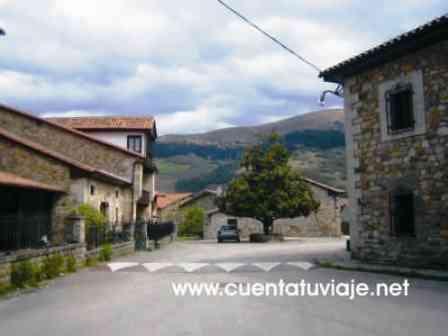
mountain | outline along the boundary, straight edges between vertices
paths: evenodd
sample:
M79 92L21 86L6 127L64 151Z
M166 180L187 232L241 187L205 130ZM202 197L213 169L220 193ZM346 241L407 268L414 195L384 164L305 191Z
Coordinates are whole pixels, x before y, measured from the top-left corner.
M344 150L345 142L344 133L343 110L336 109L314 112L275 122L251 127L238 127L222 129L200 134L178 135L168 135L160 137L158 143L154 146L159 170L160 191L187 191L194 192L210 186L229 182L239 168L238 164L246 146L259 142L262 137L274 132L278 133L282 137L282 141L292 153L291 165L300 170L308 177L339 187L345 187L345 163Z
M258 141L261 135L266 135L273 132L283 135L297 131L310 130L317 130L326 131L331 130L343 132L344 126L344 112L340 109L331 109L315 112L313 112L279 121L251 127L237 127L221 129L201 134L177 135L166 135L159 138L159 143L193 144L202 145L229 146L241 146L252 144Z

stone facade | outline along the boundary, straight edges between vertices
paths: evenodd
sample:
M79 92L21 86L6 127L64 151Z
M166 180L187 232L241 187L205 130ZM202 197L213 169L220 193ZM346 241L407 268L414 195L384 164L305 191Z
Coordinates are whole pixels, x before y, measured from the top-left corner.
M383 263L392 263L420 267L448 267L448 175L448 85L448 41L443 41L384 64L349 77L344 80L346 123L348 181L351 215L351 241L353 256L362 260ZM414 88L413 103L416 123L413 131L394 137L386 136L385 129L384 88L396 81L411 83ZM390 194L401 189L413 191L415 208L415 237L397 237L392 232Z
M154 193L154 172L145 167L145 157L131 153L125 150L89 137L77 131L67 129L16 110L0 106L0 171L8 172L24 178L54 186L63 191L54 195L52 214L51 244L63 244L67 218L79 204L86 203L98 209L102 208L111 225L119 230L123 225L132 224L141 219L148 221L151 217L151 198ZM139 202L146 190L149 195L147 205Z
M280 234L286 237L337 237L341 236L341 215L342 205L346 203L343 198L330 196L327 189L310 184L310 187L316 199L320 201L321 205L317 213L313 214L306 218L301 217L290 219L281 219L274 222L273 233ZM236 220L240 233L242 239L247 239L253 233L263 233L263 224L255 219L229 216L217 211L209 211L204 229L204 239L216 239L219 228L223 225L227 225L229 220Z

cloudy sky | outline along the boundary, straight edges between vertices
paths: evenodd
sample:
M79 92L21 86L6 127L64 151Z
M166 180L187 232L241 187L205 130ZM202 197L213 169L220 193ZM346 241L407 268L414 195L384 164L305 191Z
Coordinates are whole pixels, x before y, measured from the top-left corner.
M214 0L0 0L0 27L7 31L7 36L0 38L0 102L43 116L122 115L156 115L160 133L190 133L237 125L251 125L280 119L319 109L317 102L321 90L332 87L318 79L316 73L228 12ZM333 65L383 41L423 23L448 11L446 0L396 0L392 1L332 0L227 0L228 3L252 19L292 48L323 68ZM334 106L342 105L339 99L331 99L327 105Z

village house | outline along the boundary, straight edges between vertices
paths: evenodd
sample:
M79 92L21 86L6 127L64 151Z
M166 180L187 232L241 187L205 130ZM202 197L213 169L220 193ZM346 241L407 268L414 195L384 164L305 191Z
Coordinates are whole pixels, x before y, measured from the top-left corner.
M448 17L446 15L322 72L320 76L326 81L343 85L344 90L349 202L351 213L351 245L353 257L368 262L401 264L418 267L448 267L448 261L448 40Z
M341 212L344 208L346 203L346 192L318 182L310 179L305 179L312 190L315 196L321 203L319 211L307 218L302 217L291 219L282 219L274 222L274 233L289 237L337 237L341 236L342 215ZM220 212L216 207L215 200L222 192L222 187L215 190L207 189L192 195L192 196L183 200L178 206L178 215L175 220L178 225L182 220L181 214L189 208L197 207L204 210L204 223L203 238L209 240L217 239L217 232L222 225L231 225L235 226L240 230L242 239L247 239L251 233L261 233L263 229L261 222L250 218L243 218L231 216Z
M121 230L129 230L132 238L135 223L139 221L146 222L150 220L152 215L152 199L155 195L154 184L155 170L151 151L134 151L71 128L6 106L0 106L0 203L0 250L8 251L39 246L43 237L47 237L52 246L84 241L73 232L70 222L73 211L81 204L88 204L101 211L108 220L108 229ZM151 118L150 127L147 121L142 121L145 134L152 134L142 141L142 146L150 147L156 136L155 122ZM126 118L120 118L122 125L127 123ZM133 126L139 122L132 120Z
M307 182L315 197L320 203L320 207L318 211L308 217L303 217L279 219L274 222L273 233L286 237L340 237L342 233L341 231L342 221L341 212L345 203L345 191L341 190L307 178L304 178L305 182ZM261 222L251 218L243 218L231 216L220 212L215 206L206 212L206 218L204 228L204 239L216 239L218 230L224 225L236 226L240 231L240 235L241 239L247 239L253 233L259 233L263 232L263 226Z
M167 193L157 192L154 199L153 214L153 220L161 222L168 221L174 221L179 211L179 209L183 202L190 199L193 193Z

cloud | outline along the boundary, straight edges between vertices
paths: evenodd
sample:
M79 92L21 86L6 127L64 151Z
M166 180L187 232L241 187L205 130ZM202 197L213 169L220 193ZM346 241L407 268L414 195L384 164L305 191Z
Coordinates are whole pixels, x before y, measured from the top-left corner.
M37 1L15 0L0 0L0 26L7 31L7 36L0 39L0 101L38 114L65 115L87 114L156 115L161 133L189 133L236 125L250 125L320 109L317 103L320 92L334 86L321 82L315 72L227 11L215 1L191 0L187 3L176 0L76 0L43 0ZM229 3L290 46L322 68L328 67L432 18L442 13L445 6L443 0L430 0L423 2L415 0L377 1L374 6L366 2L341 0L290 1L228 0ZM342 105L337 99L330 97L329 105Z

